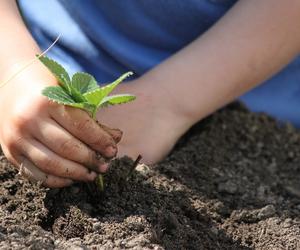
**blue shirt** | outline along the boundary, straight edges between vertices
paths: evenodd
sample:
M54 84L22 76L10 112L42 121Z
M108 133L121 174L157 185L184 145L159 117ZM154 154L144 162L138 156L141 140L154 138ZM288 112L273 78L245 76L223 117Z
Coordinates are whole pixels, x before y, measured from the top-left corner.
M225 14L232 6L236 0L126 0L45 0L41 1L19 0L20 8L31 32L42 49L46 49L58 35L62 34L58 44L50 51L49 56L59 61L72 73L76 71L87 71L96 76L98 82L109 82L128 70L134 71L137 77L141 75L200 36ZM300 79L300 58L297 58L283 70L260 86L240 98L251 110L266 112L284 121L291 121L296 125L300 126Z

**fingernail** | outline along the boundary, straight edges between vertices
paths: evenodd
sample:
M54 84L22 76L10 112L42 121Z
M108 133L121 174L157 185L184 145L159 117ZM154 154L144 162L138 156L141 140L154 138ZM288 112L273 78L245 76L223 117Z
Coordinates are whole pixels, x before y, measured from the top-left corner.
M115 156L117 152L117 148L113 146L108 146L105 151L106 156L109 157L114 157Z
M112 134L113 138L117 144L121 139L123 134L123 132L121 130L117 129L113 129L113 133Z
M92 181L97 177L97 174L94 172L90 172L88 176L88 178L91 182Z
M107 171L109 166L109 164L107 163L103 163L105 164L101 164L98 168L98 171L102 173Z

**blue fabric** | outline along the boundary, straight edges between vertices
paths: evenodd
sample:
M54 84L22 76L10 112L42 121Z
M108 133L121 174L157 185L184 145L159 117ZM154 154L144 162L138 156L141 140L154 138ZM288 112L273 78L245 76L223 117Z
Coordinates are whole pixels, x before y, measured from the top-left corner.
M59 34L63 34L58 44L51 50L49 55L62 63L71 72L82 70L87 71L95 75L99 82L109 82L128 70L133 70L138 77L201 35L226 13L237 0L129 0L47 0L39 1L19 0L20 7L30 30L42 49L46 49ZM298 57L282 71L262 85L240 98L254 111L264 111L282 120L288 120L300 126L300 61Z

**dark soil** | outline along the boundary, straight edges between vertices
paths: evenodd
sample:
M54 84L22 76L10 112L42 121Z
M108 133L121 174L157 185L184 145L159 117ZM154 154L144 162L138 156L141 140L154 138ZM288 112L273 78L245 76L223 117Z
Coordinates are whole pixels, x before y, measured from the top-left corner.
M228 249L300 249L300 133L290 125L280 125L267 116L249 112L239 105L235 104L215 114L194 127L178 144L169 157L159 164L151 168L140 164L135 172L129 173L133 162L127 158L115 161L105 177L106 189L102 195L90 191L91 187L80 183L68 188L51 190L31 184L21 178L2 155L0 163L0 249Z

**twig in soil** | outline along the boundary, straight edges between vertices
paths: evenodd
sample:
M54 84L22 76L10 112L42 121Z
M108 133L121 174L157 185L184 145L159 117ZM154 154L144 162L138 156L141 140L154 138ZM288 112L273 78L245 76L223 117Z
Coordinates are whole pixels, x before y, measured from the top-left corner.
M135 160L132 166L129 171L127 176L126 181L128 181L128 180L132 174L133 172L136 168L142 158L141 154L140 156L139 154L136 160Z

